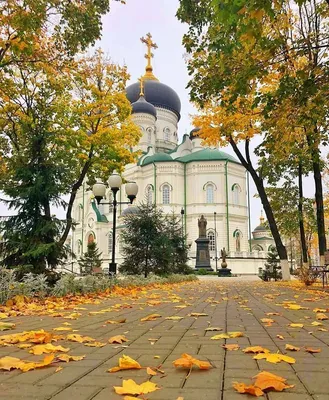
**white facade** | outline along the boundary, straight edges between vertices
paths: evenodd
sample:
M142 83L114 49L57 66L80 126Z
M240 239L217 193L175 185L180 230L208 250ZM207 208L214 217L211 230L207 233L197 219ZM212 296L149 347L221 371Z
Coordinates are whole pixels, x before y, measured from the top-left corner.
M156 77L145 74L145 96L142 92L141 102L136 101L136 84L127 89L127 95L132 103L134 122L140 126L142 134L139 144L133 151L140 150L143 154L135 165L127 165L123 175L126 180L138 183L139 191L136 202L150 201L163 209L165 213L175 212L179 217L184 209L184 219L183 224L190 250L189 254L191 267L195 265L196 247L195 241L198 237L198 219L203 214L207 220L207 230L210 241L210 254L212 259L212 266L215 270L215 241L217 245L217 256L220 257L220 250L225 247L228 254L228 267L236 274L257 274L259 268L264 266L265 251L251 251L248 229L249 221L246 170L235 158L217 149L202 146L201 141L195 134L196 130L192 131L190 135L184 135L182 142L178 145L178 129L180 102L177 94L167 86L157 82ZM72 234L72 249L78 259L86 251L88 240L95 239L103 256L103 268L107 270L111 258L112 230L112 207L108 205L97 207L91 192L84 186L79 190L73 209L73 218L77 224ZM121 261L119 235L117 235L116 252L118 265ZM120 216L126 205L118 205L118 229L122 224ZM126 201L124 187L122 187L117 196L118 201ZM111 193L108 189L106 202L111 198ZM161 97L161 89L169 95ZM215 236L215 216L216 212L216 239ZM78 262L73 264L78 270Z

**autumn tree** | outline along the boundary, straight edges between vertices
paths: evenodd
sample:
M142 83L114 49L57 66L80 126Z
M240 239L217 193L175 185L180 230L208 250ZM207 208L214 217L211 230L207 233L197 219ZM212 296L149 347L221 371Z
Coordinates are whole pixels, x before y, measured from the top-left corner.
M323 260L325 244L321 172L320 145L326 143L327 135L328 59L325 54L328 41L328 28L327 21L329 10L327 2L314 0L296 1L281 0L277 2L268 1L250 2L246 0L220 1L201 0L196 2L189 0L181 0L178 17L189 24L189 30L184 39L184 44L188 54L188 67L192 78L189 84L192 100L198 103L200 107L211 107L212 116L217 113L216 106L220 108L220 113L225 116L225 123L212 126L223 128L204 133L204 137L212 137L212 141L217 143L220 136L230 143L237 153L238 147L233 147L240 141L247 143L256 134L262 136L271 134L274 139L278 122L283 129L279 131L288 141L292 125L299 143L307 143L309 153L312 157L312 165L316 191L317 219L320 255ZM223 135L224 127L235 133L234 116L244 103L252 101L248 106L249 113L258 114L257 123L249 126L245 125L246 130L240 130L240 135ZM275 225L265 197L260 194L263 204L281 260L286 259L286 253L277 237ZM261 188L257 178L250 167L257 189ZM245 164L240 160L246 167L249 165L246 147Z
M128 149L139 141L140 132L130 119L131 106L125 95L125 88L128 75L125 67L121 67L111 63L100 51L89 57L81 57L68 68L41 62L33 63L7 69L0 97L0 157L2 164L0 175L0 188L8 197L7 204L16 214L3 221L1 228L3 233L4 263L9 266L29 266L33 272L42 272L47 267L55 267L65 254L64 244L72 225L72 208L77 192L87 177L92 181L96 176L105 180L114 169L121 170L125 164L134 161L134 154ZM66 208L66 218L60 222L52 213L53 206ZM63 196L68 196L68 202L63 202Z

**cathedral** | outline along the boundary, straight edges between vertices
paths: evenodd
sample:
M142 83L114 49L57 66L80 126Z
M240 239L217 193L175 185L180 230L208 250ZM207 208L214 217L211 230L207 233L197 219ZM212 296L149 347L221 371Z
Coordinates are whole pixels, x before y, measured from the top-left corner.
M212 267L215 271L216 261L220 256L221 249L225 248L227 255L227 263L233 274L258 274L260 268L264 267L266 254L274 242L264 225L263 217L251 237L248 178L246 170L236 158L216 148L203 145L196 127L179 139L178 126L180 118L181 104L180 98L172 88L162 82L154 75L151 61L153 56L152 49L157 47L149 33L142 41L147 47L147 66L143 77L126 88L126 95L131 104L133 121L140 127L142 133L139 144L133 151L139 150L141 155L136 164L127 165L123 176L126 181L132 181L137 183L139 190L135 204L146 201L155 204L168 214L173 212L182 219L182 228L187 238L191 268L195 266L196 250L195 241L198 237L198 220L203 214L207 221L207 234ZM73 215L76 225L71 237L71 247L78 260L86 250L88 242L95 240L103 258L103 269L108 271L112 249L112 205L96 204L91 191L87 191L85 185L79 190L73 209ZM122 261L120 235L123 215L136 211L136 206L118 205L116 245L116 260L119 266ZM117 196L118 201L127 201L123 184ZM107 189L106 202L111 201L111 190ZM78 270L78 264L76 260L72 265L73 269ZM216 265L220 268L220 259Z

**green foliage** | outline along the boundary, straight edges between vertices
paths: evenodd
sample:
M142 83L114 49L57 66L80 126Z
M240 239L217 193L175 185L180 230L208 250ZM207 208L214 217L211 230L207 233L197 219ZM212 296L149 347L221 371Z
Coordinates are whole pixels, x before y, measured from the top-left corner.
M276 281L279 279L282 279L282 275L280 269L280 261L279 256L277 250L274 248L269 251L267 256L267 260L265 264L265 272L264 270L262 279L266 281L273 279Z
M96 241L87 244L87 250L78 262L80 267L81 275L91 275L95 272L93 271L100 268L102 263L102 256L101 258L102 253L98 250Z
M124 219L125 226L122 233L123 249L124 261L120 268L120 272L132 274L143 274L146 278L151 271L156 274L163 275L174 273L186 273L190 270L187 266L187 252L186 239L183 235L181 221L173 214L166 217L162 211L153 205L145 204L141 204L138 208L138 213L127 215Z

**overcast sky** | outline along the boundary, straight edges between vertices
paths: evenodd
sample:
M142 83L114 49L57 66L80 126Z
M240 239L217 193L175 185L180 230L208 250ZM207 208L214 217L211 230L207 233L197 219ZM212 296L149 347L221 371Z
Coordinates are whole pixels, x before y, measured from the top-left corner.
M186 88L189 79L184 58L184 49L182 45L182 38L188 27L180 23L175 16L178 6L178 0L126 0L126 6L116 2L112 2L111 12L103 18L103 39L96 43L96 47L101 47L111 58L114 62L127 65L131 78L131 82L135 82L145 72L146 61L144 57L146 50L145 45L141 43L140 38L150 32L158 46L154 52L155 56L153 60L154 73L160 81L170 86L178 93L182 104L181 119L179 123L179 134L180 138L192 129L190 115L197 112L189 101L189 94ZM253 197L257 191L251 181L251 202L252 228L258 225L261 207L259 199ZM307 195L312 196L313 190L313 181L307 180ZM5 207L0 204L0 215L9 214ZM234 155L233 151L228 147L223 150Z

